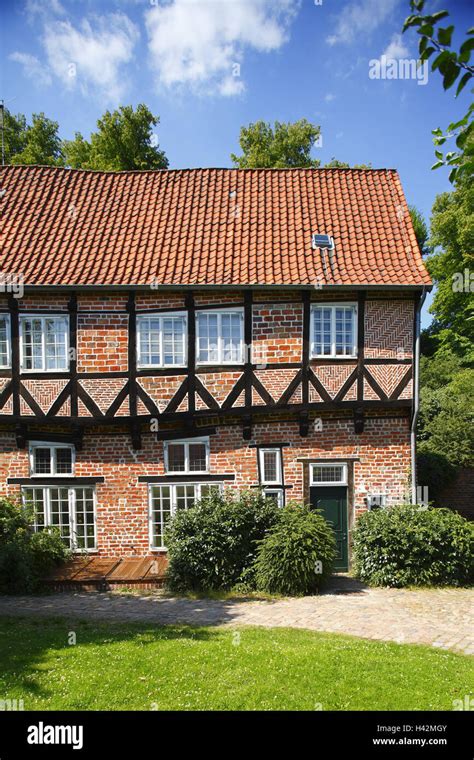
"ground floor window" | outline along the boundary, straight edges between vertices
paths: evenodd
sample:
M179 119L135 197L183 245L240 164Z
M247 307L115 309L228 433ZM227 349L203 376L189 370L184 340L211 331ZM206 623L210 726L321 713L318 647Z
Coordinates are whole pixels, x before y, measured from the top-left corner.
M213 491L221 492L222 484L210 483L188 483L186 484L177 484L155 485L150 487L150 532L151 548L156 549L165 549L164 542L164 533L166 524L172 515L179 509L186 509L192 506L198 501L208 495Z
M274 501L278 505L276 506L282 507L284 504L284 493L282 488L267 488L263 491L265 499Z
M22 489L23 503L32 507L35 519L34 526L37 531L49 526L58 528L62 538L72 550L95 550L96 544L95 493L92 487L73 487L29 487Z

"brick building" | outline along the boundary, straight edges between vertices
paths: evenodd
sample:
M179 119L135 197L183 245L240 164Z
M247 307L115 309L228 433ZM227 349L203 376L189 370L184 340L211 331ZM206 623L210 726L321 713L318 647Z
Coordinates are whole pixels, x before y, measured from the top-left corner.
M334 525L339 547L338 568L348 568L351 531L356 515L371 503L399 503L415 485L413 429L417 411L419 311L430 280L421 258L398 175L394 170L231 170L225 169L108 173L41 167L6 167L1 170L2 196L0 327L0 479L3 493L20 494L35 506L37 526L57 524L73 549L104 557L142 557L164 551L163 528L173 510L188 507L211 488L259 488L280 504L301 499L321 508Z

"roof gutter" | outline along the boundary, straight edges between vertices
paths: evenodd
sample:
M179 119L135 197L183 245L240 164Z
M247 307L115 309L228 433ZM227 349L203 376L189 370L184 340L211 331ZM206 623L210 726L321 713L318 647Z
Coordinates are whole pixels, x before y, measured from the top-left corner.
M56 292L60 291L73 292L91 292L99 290L114 292L128 292L132 290L139 292L152 292L193 290L214 291L270 290L281 291L293 291L297 292L319 290L344 291L417 291L428 292L432 289L433 285L417 284L329 284L317 285L305 284L297 285L275 284L206 284L197 283L193 284L137 284L120 285L106 284L69 284L65 285L41 284L23 284L23 292Z
M411 452L411 504L417 504L417 481L416 458L416 428L419 411L419 375L420 353L421 312L428 290L428 288L424 288L416 306L414 321L414 331L415 335L414 352L413 402L413 411L410 436Z

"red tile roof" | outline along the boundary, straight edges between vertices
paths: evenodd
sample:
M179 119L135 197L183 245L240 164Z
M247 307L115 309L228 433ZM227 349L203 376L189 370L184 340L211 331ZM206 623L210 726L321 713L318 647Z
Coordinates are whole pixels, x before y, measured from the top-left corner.
M397 172L393 170L287 169L194 169L112 173L45 167L7 167L0 169L2 216L0 239L0 272L22 274L26 285L143 285L152 284L185 285L206 284L313 285L319 282L331 285L430 285L430 278L423 264ZM335 249L332 269L319 250L312 250L311 233L325 233L334 237Z

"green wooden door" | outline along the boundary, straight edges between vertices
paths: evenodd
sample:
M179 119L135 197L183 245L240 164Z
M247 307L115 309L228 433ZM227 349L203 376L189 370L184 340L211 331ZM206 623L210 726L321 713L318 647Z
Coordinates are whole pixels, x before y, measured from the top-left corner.
M348 571L348 523L347 500L347 486L319 486L310 488L310 501L312 506L320 510L325 518L332 526L335 534L337 555L334 564L334 569L340 571Z

